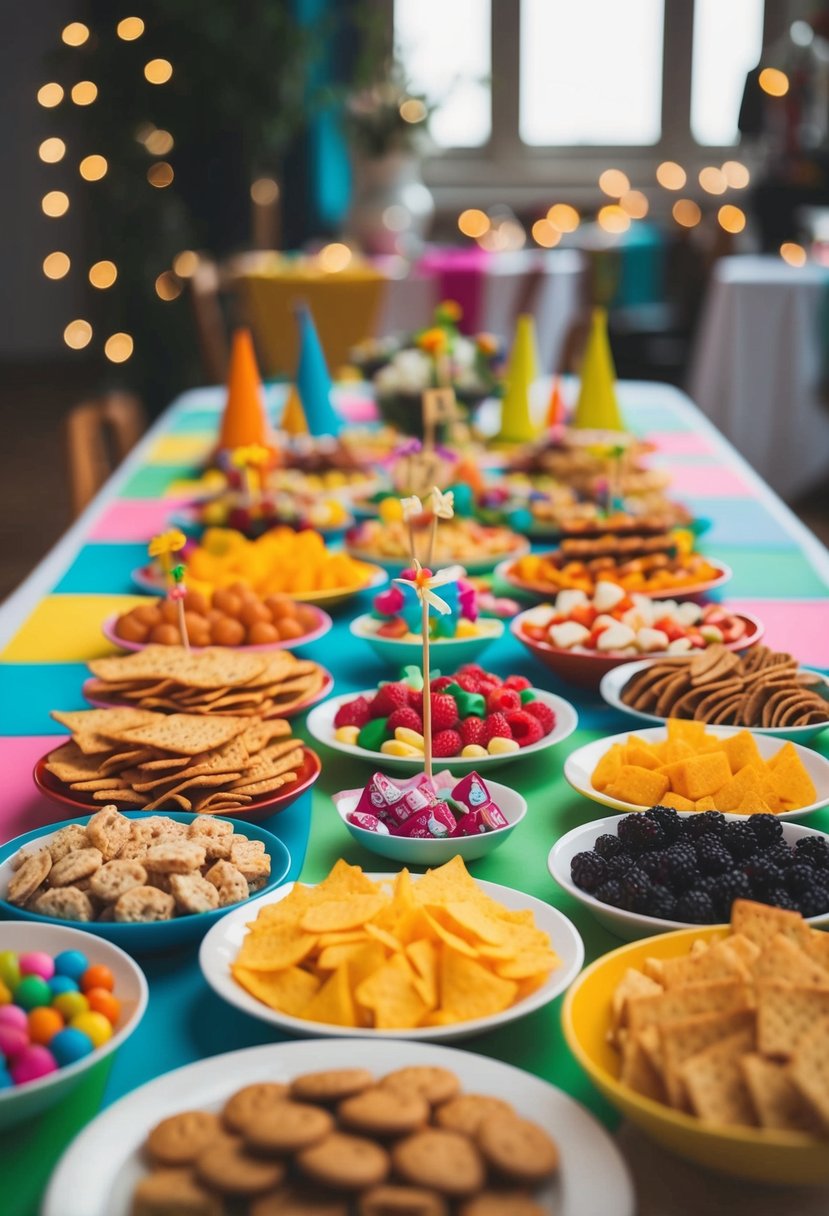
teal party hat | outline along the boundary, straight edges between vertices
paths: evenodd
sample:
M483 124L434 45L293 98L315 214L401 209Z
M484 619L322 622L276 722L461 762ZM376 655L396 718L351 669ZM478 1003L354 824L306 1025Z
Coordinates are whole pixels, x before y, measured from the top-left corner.
M310 435L317 436L336 434L339 428L339 420L331 404L331 393L332 383L312 315L308 306L303 303L294 307L299 331L299 357L295 381L307 422Z

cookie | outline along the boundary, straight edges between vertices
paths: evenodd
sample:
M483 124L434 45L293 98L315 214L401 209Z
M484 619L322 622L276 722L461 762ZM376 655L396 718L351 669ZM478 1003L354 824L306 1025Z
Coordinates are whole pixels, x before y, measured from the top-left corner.
M525 1192L508 1190L500 1191L494 1190L485 1192L459 1206L458 1216L548 1216L548 1209L543 1207Z
M46 889L38 895L30 905L36 913L58 919L88 922L94 918L93 905L87 894L74 886Z
M245 1144L258 1153L282 1155L299 1151L317 1143L334 1130L334 1120L329 1112L320 1107L288 1100L275 1103L271 1108L260 1113L257 1118L247 1123L243 1130Z
M93 874L103 864L103 857L99 849L95 847L89 847L69 852L56 863L52 867L48 874L51 887L70 885Z
M432 1066L411 1066L388 1073L380 1083L383 1087L390 1087L414 1093L425 1099L432 1106L444 1103L460 1092L460 1083L454 1073L444 1068Z
M285 1174L285 1167L279 1160L258 1158L247 1152L241 1142L229 1136L224 1136L203 1150L196 1163L196 1175L205 1184L227 1195L250 1196L272 1190L282 1182Z
M476 1142L487 1163L505 1179L522 1185L535 1186L549 1178L558 1170L559 1154L557 1146L550 1136L537 1124L514 1115L507 1116L495 1114L483 1119L476 1133Z
M219 894L216 888L198 873L188 874L172 873L170 877L170 892L174 898L177 911L184 914L195 914L215 910L219 905Z
M204 847L188 839L166 841L152 845L147 851L146 862L147 869L165 873L189 873L199 869L206 861Z
M69 852L87 847L90 842L87 837L86 828L79 824L70 824L55 833L48 843L47 847L51 855L54 864Z
M22 905L27 902L50 873L53 867L52 858L48 849L42 849L28 858L13 875L9 882L5 898L11 903L17 905Z
M359 1191L384 1181L389 1172L391 1163L388 1154L378 1145L371 1140L335 1132L318 1143L300 1152L295 1159L300 1170L314 1182L336 1189L347 1191Z
M249 884L239 870L230 862L226 860L217 860L206 872L204 876L217 890L219 899L219 906L226 907L234 903L245 900L249 894Z
M217 1140L221 1133L221 1123L215 1114L199 1110L182 1112L164 1119L151 1130L146 1142L146 1149L151 1161L157 1164L171 1166L189 1165L196 1161L207 1145Z
M89 820L86 829L89 844L99 849L105 862L114 859L130 837L130 821L120 813L114 805L106 805Z
M440 1127L473 1137L483 1119L492 1114L511 1115L515 1113L510 1104L490 1095L460 1094L438 1107L435 1113L435 1122Z
M177 1216L223 1216L224 1208L220 1199L202 1186L189 1169L162 1168L150 1173L138 1183L133 1196L131 1216L169 1216L172 1212Z
M233 827L229 822L219 819L213 819L204 815L199 815L188 825L188 839L204 846L207 861L226 860L230 857Z
M268 1111L278 1102L286 1098L288 1093L288 1085L276 1082L262 1082L249 1085L233 1094L226 1102L221 1113L222 1124L228 1129L235 1132L243 1132L247 1122L255 1120Z
M432 1189L450 1198L461 1198L476 1194L484 1186L486 1175L483 1159L475 1144L465 1136L446 1130L429 1128L411 1135L392 1147L392 1159L395 1171L406 1183Z
M360 1068L328 1069L327 1070L300 1075L293 1080L290 1086L290 1096L298 1100L325 1104L337 1102L359 1092L375 1084L375 1077L370 1071Z
M349 1216L349 1205L346 1199L322 1195L317 1188L306 1187L301 1184L290 1183L271 1193L259 1197L250 1204L247 1216Z
M443 1197L433 1191L413 1187L393 1185L383 1185L372 1189L360 1196L357 1206L357 1216L449 1216L449 1206Z
M135 839L129 839L122 847L118 855L118 860L131 861L136 861L143 864L149 846L148 842Z
M89 878L89 890L92 895L105 903L115 902L127 891L134 887L146 884L147 873L143 865L135 861L118 859L106 862Z
M133 923L168 920L172 918L175 910L175 902L172 896L151 886L139 886L131 889L119 898L114 907L114 921L121 923Z
M245 878L250 881L268 877L270 873L270 857L264 850L263 842L252 840L235 841L231 847L229 859Z
M376 1086L365 1090L341 1102L337 1109L339 1123L349 1131L381 1138L389 1138L410 1133L428 1123L431 1110L427 1101L414 1092Z

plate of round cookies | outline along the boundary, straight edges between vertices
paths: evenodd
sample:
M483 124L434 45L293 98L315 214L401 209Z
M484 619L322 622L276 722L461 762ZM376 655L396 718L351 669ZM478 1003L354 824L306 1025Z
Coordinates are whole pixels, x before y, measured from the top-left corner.
M254 1216L274 1216L291 1210L346 1216L355 1200L363 1213L399 1210L401 1201L419 1201L422 1212L462 1211L465 1216L489 1216L496 1211L525 1216L634 1216L634 1195L628 1170L609 1134L585 1108L549 1083L497 1060L452 1049L400 1041L376 1043L331 1040L268 1044L208 1058L155 1078L118 1101L92 1121L69 1146L51 1177L41 1216L85 1216L94 1211L119 1216L162 1210L164 1203L209 1213L225 1211L226 1201L248 1203Z

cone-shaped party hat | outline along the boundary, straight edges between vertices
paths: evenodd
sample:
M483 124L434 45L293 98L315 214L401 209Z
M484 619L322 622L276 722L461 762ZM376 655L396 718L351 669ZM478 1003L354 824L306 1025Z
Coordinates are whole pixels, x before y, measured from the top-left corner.
M296 386L292 384L290 388L283 412L280 425L281 429L289 435L294 436L308 433L308 424Z
M615 389L616 374L609 342L607 327L607 311L602 308L594 308L592 316L592 322L583 359L579 395L571 425L577 428L624 431L625 427L620 412Z
M502 403L501 425L496 440L508 443L521 443L530 441L536 437L536 428L531 419L529 394L531 385L537 374L537 361L534 319L531 314L521 314L518 318L506 376L506 388Z
M253 445L271 446L269 427L264 405L262 386L250 330L241 327L233 333L228 379L228 393L220 428L219 448L223 450Z
M295 382L310 433L315 436L337 434L339 427L339 420L332 406L330 397L332 384L312 315L307 305L301 303L295 309L299 333L300 352Z
M550 429L564 424L565 416L565 406L561 391L560 377L556 375L553 379L550 397L548 402L544 425L544 429Z

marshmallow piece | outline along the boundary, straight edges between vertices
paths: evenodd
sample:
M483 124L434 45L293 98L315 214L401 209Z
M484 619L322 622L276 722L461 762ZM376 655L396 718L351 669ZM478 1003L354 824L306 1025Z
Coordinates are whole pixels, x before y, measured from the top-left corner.
M669 640L668 636L664 631L657 629L643 627L639 629L636 635L636 641L639 648L642 652L655 651L662 651L667 649L669 644Z
M577 589L567 589L559 592L556 598L555 607L556 613L567 616L577 606L586 605L589 601L585 592Z
M335 733L335 737L336 741L349 745L356 746L358 742L359 733L359 728L353 724L336 728Z
M697 604L688 601L678 604L675 615L680 624L687 626L693 625L698 623L702 617L703 613L703 609Z
M633 611L638 615L641 625L647 627L652 625L657 615L657 607L655 602L650 597L640 594L635 594L631 597L634 605ZM627 612L621 619L626 621Z
M597 650L605 652L615 650L620 650L635 644L636 635L632 629L619 622L615 623L606 629L599 635L597 643Z
M397 739L387 740L381 745L381 752L392 756L409 758L420 757L423 755L423 751Z
M569 621L550 627L550 637L553 644L556 648L566 649L583 644L590 635L589 630L576 622Z
M519 750L519 744L515 740L499 736L495 736L488 742L487 749L490 754L495 755L511 753Z
M482 758L488 755L487 749L478 744L469 744L464 746L461 752L461 757L466 758Z
M425 744L423 735L410 728L398 727L395 730L395 739L408 745L422 752L424 751Z
M686 653L693 649L690 638L679 638L669 644L668 648L668 653L675 654L679 654Z
M596 585L593 597L593 606L600 612L606 612L611 610L625 597L626 593L624 589L616 584L605 581L599 581Z
M715 625L709 624L704 624L700 626L700 633L705 640L710 643L721 643L724 636L720 628Z

